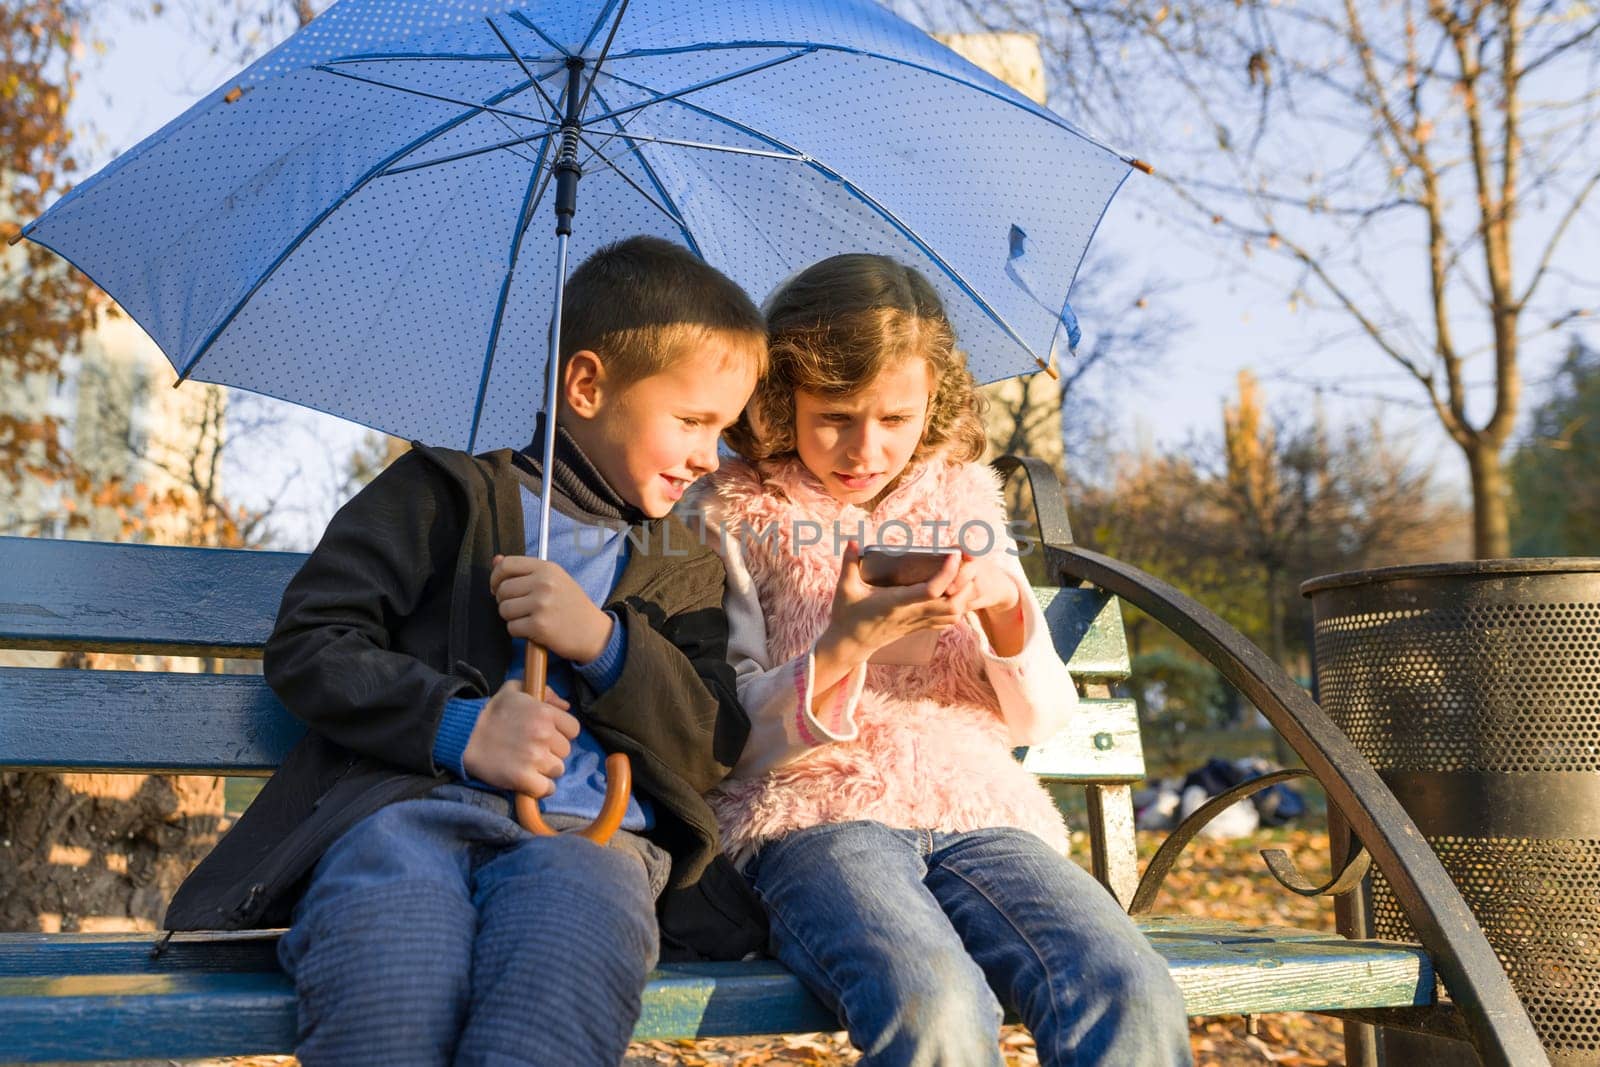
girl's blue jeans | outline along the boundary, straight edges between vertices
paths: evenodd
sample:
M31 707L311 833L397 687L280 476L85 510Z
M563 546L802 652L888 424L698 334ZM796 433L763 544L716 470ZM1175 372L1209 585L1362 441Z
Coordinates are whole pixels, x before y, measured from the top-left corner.
M998 1039L1004 1007L1015 1011L1032 1032L1043 1065L1105 1064L1109 1067L1168 1067L1192 1062L1184 1006L1166 965L1113 899L1089 874L1027 832L1006 828L957 833L896 829L871 821L853 821L796 831L764 846L746 871L771 914L772 950L838 1016L869 1067L924 1065L1001 1067Z
M532 837L515 822L504 797L460 786L442 786L423 798L390 805L350 828L320 860L279 949L279 959L295 983L299 1003L297 1055L304 1065L599 1065L620 1063L640 1009L642 990L659 951L654 901L671 865L666 853L641 838L620 831L607 848L573 836Z

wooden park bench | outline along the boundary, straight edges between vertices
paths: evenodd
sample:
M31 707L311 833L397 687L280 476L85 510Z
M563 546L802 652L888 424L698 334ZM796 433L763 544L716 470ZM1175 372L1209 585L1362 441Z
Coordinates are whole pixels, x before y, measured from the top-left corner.
M1545 1063L1531 1024L1461 897L1412 823L1368 763L1282 670L1208 610L1144 573L1072 545L1059 487L1043 464L1007 457L1001 469L1024 468L1034 491L1046 568L1057 584L1037 590L1058 648L1086 695L1083 712L1062 735L1022 757L1043 779L1086 789L1092 868L1166 959L1193 1015L1307 1011L1472 1039L1487 1064ZM276 931L176 934L156 952L156 933L0 933L0 1062L198 1057L291 1052L295 1035L295 995L275 959ZM303 560L302 555L0 537L0 648L259 658L284 586ZM268 776L302 732L258 675L0 667L0 770ZM1349 889L1370 862L1382 870L1423 941L1422 946L1342 938L1322 931L1148 914L1163 876L1199 825L1240 797L1296 773L1314 775L1359 842L1335 840L1336 874L1326 886L1310 885L1281 852L1268 857L1279 879L1305 894ZM1137 607L1182 637L1263 712L1308 768L1249 782L1205 806L1170 837L1138 880L1130 789L1145 776L1135 706L1108 689L1130 672L1118 598ZM638 1039L684 1038L838 1030L839 1024L775 961L662 965L646 989ZM1449 1001L1436 1001L1437 977L1451 991Z

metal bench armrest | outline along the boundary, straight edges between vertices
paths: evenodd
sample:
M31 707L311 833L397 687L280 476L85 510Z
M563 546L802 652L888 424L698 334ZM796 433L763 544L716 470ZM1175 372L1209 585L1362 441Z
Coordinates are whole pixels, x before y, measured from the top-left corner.
M1535 1029L1469 907L1414 823L1365 757L1279 665L1220 617L1178 590L1142 570L1073 545L1045 545L1048 572L1065 582L1088 582L1119 597L1174 633L1204 658L1270 721L1306 764L1382 870L1436 965L1486 1063L1524 1066L1548 1062Z
M1418 829L1367 759L1280 666L1219 616L1172 586L1135 567L1073 545L1060 483L1050 465L1029 457L1003 456L992 463L1003 477L1022 469L1028 480L1050 580L1064 584L1090 583L1144 612L1195 650L1266 717L1305 763L1388 880L1439 971L1484 1062L1505 1066L1549 1063L1534 1026L1471 910Z

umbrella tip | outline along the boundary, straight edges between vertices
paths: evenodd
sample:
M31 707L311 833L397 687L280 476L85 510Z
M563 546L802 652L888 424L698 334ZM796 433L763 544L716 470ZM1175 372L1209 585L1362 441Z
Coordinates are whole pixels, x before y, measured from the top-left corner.
M238 101L242 96L244 91L242 86L236 85L223 96L224 103L232 104Z
M1035 361L1039 368L1042 370L1053 380L1059 381L1059 373L1054 364L1052 352L1052 359L1048 361L1035 357Z
M19 228L16 232L10 235L7 239L7 246L14 246L23 240L25 236L25 229Z
M1134 158L1130 158L1125 160L1134 168L1148 175L1153 173L1153 169L1152 165L1140 159Z

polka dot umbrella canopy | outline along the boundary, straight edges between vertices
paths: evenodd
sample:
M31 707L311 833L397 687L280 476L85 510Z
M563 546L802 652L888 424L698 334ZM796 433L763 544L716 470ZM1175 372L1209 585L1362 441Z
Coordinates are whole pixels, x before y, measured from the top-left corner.
M883 253L920 268L940 289L980 381L1037 369L1077 336L1066 293L1104 209L1134 165L874 3L853 0L561 0L515 5L489 0L344 0L58 201L22 233L77 264L153 336L180 374L289 400L404 437L472 450L525 445L543 394L551 317L565 269L602 245L641 232L681 242L760 298L785 277L821 257L852 250ZM583 174L570 238L552 234L563 154Z

